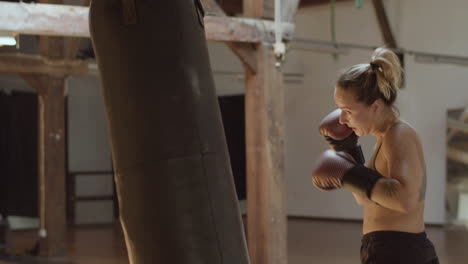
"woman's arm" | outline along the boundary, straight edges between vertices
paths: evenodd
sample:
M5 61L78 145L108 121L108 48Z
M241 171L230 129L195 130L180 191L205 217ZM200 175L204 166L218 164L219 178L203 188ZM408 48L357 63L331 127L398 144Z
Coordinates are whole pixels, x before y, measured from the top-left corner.
M371 192L371 199L375 202L384 207L400 212L407 213L415 209L421 200L421 193L425 187L425 172L420 149L417 136L414 132L398 131L388 135L383 146L383 153L387 166L387 172L382 172L384 177L378 180Z
M360 195L353 192L354 193L352 193L355 199L358 204L363 206L370 201L370 200L365 197Z

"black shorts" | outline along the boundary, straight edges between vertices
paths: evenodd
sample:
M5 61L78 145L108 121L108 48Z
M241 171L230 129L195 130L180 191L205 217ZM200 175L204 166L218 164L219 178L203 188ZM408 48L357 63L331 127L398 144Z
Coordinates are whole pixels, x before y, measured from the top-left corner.
M416 233L409 233L393 231L376 231L364 235L362 239L361 254L361 264L384 264L388 263L395 264L438 264L439 262L435 249L431 241L427 237L425 232L414 234Z

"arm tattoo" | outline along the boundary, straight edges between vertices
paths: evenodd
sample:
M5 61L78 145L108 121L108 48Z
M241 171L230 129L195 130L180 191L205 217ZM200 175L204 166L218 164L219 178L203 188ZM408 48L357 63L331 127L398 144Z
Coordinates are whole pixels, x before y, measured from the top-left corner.
M426 170L424 169L423 181L421 185L420 190L419 201L421 201L425 200L426 187L427 183L427 179Z

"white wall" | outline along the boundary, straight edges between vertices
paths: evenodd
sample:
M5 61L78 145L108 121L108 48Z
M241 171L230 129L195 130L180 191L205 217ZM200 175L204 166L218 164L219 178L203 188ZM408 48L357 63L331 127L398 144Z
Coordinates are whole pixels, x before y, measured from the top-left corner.
M333 99L334 84L340 70L355 64L370 61L369 51L355 50L346 55L339 55L336 60L331 54L301 50L293 50L292 53L303 61L305 74L304 79L304 84L293 89L286 85L286 176L288 180L288 214L296 216L349 219L362 219L362 208L355 203L351 194L343 190L328 193L317 190L312 186L310 175L317 158L328 147L319 135L317 125L325 114L336 108ZM343 3L336 6L336 29L337 41L356 44L380 46L381 41L378 26L375 22L372 8L367 4L360 10L355 9L353 3ZM295 36L302 39L331 40L330 17L330 10L328 5L300 9L296 18L297 27ZM374 140L370 137L363 137L360 141L363 146L366 157L370 157ZM353 27L362 27L358 30L349 30Z
M68 144L69 152L68 157L69 167L69 171L109 171L112 169L110 148L107 131L107 125L104 112L104 108L99 79L95 77L90 76L88 77L73 77L68 80Z

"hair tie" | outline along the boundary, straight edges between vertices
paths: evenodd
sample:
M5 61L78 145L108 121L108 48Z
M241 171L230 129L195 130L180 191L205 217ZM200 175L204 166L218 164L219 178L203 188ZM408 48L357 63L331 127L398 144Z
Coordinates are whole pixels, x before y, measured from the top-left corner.
M369 63L371 67L374 71L377 70L381 71L382 73L382 69L380 65L376 63L372 62Z

